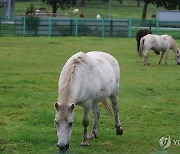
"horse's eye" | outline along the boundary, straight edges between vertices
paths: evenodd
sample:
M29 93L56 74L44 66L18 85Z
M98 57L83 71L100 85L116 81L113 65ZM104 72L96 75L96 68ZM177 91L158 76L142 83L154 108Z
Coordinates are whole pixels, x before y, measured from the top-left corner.
M58 124L58 123L55 119L54 122L57 126Z
M69 125L70 128L73 124L73 122L70 122Z

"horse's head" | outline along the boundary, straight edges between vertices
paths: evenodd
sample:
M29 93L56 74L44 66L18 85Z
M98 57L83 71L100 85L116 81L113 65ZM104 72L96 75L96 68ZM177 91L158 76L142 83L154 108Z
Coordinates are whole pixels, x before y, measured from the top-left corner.
M152 32L146 29L144 30L145 34L145 35L150 34L152 34Z
M58 138L58 142L57 145L60 151L67 151L69 148L69 142L72 131L73 125L74 109L75 105L74 104L68 105L70 106L66 105L61 105L57 103L55 103L55 107L57 112L56 113L55 120L54 120L56 125L56 129Z
M180 65L180 50L178 49L175 54L175 59L177 63L177 65Z

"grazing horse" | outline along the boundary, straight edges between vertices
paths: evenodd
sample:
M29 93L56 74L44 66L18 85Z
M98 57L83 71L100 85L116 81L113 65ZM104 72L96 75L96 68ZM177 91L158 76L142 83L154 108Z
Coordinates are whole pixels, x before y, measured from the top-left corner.
M161 55L159 62L160 65L162 60L162 59L165 53L165 64L169 63L168 62L168 53L171 48L174 52L174 55L176 63L179 65L180 65L180 51L178 46L176 42L171 36L167 35L157 35L149 34L141 38L139 50L139 56L142 57L142 53L143 49L145 49L144 58L144 65L149 65L148 58L148 57L150 50L152 50L156 52L162 52Z
M58 139L57 145L60 151L67 151L69 147L69 142L73 126L74 109L77 104L83 107L84 114L82 122L84 129L83 139L81 145L87 147L89 138L96 138L98 131L99 109L97 103L105 100L108 96L111 100L113 109L115 117L115 122L116 134L122 134L123 130L121 124L118 113L118 92L119 86L120 70L119 65L116 59L108 53L94 51L86 53L80 52L70 57L64 66L60 75L58 87L58 99L55 105L56 113L55 118L56 128ZM88 118L89 112L92 107L94 120L91 134L88 134L88 126L89 122Z
M144 30L140 30L136 32L136 36L137 46L137 52L139 52L139 47L141 38L148 34L152 34L149 30L145 29Z

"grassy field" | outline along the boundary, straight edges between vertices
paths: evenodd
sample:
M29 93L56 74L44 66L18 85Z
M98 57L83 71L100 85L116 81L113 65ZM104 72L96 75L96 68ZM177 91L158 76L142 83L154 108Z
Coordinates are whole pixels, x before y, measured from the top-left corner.
M137 55L135 39L105 38L105 39L93 37L63 37L65 38L57 37L50 38L38 37L34 38L20 37L2 37L0 40L0 118L0 153L58 153L56 145L57 141L55 126L53 122L55 114L54 103L57 99L57 85L60 72L67 59L76 52L81 51L88 52L86 51L97 50L105 51L113 55L119 62L121 69L121 73L119 97L119 103L120 115L124 130L123 136L115 136L114 121L113 117L107 116L105 110L101 107L101 112L98 139L88 141L90 146L82 148L80 144L82 137L83 129L81 124L82 116L82 108L77 106L75 112L74 127L70 142L70 149L68 153L72 153L76 154L83 153L110 153L114 154L121 153L180 153L180 146L171 145L170 147L164 150L159 145L159 139L161 136L170 135L172 139L180 140L179 120L180 114L179 101L180 103L180 67L176 65L173 56L173 52L169 52L169 64L167 65L158 65L159 57L150 52L150 67L145 67L142 60L141 62ZM89 132L92 125L92 114L91 112ZM180 44L180 40L176 41Z
M73 8L63 11L60 9L57 10L57 12L58 16L67 17L79 17L79 14L75 15L74 16L73 11L76 7L77 8L79 9L79 13L83 13L86 18L96 18L97 14L99 14L103 17L107 18L107 17L111 18L120 19L126 19L132 17L130 18L137 19L141 19L144 2L141 2L141 6L138 7L136 6L137 4L135 0L124 0L122 4L121 4L117 1L112 1L110 13L108 17L108 3L102 3L102 1L98 1L92 0L90 2L86 1L86 7L80 7L80 1L78 1L77 6ZM51 13L52 11L52 9L50 5L47 5L40 0L35 0L37 1L32 0L31 1L23 2L16 2L16 14L19 15L24 14L26 10L29 6L30 4L34 4L35 8L45 7L47 12ZM156 8L156 6L151 4L148 5L147 19L151 19L151 15L154 14L156 14L157 10L166 10L163 8ZM65 14L67 14L67 16L62 16Z

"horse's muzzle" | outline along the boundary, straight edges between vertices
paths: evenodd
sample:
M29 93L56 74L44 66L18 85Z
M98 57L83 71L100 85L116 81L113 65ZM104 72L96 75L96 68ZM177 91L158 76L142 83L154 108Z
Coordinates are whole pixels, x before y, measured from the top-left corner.
M180 63L177 63L177 65L180 65Z
M67 151L69 148L69 143L67 144L57 144L57 145L59 149L59 151Z

